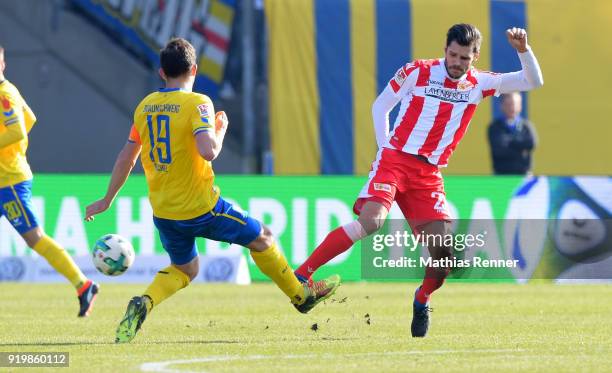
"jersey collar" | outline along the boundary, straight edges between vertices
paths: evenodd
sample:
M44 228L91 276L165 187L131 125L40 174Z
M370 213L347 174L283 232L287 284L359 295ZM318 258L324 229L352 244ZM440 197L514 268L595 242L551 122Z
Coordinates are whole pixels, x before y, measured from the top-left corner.
M159 88L159 92L167 92L182 91L186 91L186 89L180 88Z

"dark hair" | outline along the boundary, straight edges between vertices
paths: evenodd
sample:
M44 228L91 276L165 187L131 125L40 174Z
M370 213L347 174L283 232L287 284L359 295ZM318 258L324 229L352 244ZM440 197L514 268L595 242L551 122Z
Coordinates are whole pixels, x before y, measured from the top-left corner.
M160 61L161 67L167 77L171 78L175 78L187 73L196 63L196 53L194 48L187 40L180 38L172 38L160 52Z
M455 24L448 30L446 44L447 48L454 40L458 44L462 46L473 46L473 52L476 53L479 51L482 39L480 31L474 26L470 24Z

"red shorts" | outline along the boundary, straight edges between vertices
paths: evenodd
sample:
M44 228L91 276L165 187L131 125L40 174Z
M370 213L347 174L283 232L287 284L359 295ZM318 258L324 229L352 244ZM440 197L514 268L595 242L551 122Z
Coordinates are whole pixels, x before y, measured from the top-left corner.
M353 207L354 212L358 215L366 201L374 201L382 204L389 210L394 200L413 229L434 220L451 220L447 208L443 180L438 167L430 164L416 156L393 149L383 148L378 154L372 166L368 181L360 193L358 198Z

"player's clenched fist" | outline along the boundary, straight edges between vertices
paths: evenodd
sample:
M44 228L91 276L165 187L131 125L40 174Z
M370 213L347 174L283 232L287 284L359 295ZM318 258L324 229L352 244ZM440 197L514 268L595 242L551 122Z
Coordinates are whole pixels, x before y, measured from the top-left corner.
M215 114L215 129L216 133L220 133L221 131L225 132L227 128L229 123L228 120L226 113L224 111L220 111Z
M523 53L527 51L528 47L527 40L527 33L525 29L515 27L510 29L506 30L506 35L511 46L516 49L519 53Z

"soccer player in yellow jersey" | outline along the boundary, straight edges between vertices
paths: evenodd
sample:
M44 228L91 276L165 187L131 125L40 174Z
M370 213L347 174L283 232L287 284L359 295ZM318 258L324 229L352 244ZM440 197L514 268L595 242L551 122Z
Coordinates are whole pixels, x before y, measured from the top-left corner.
M105 197L86 207L86 220L92 220L94 215L107 210L129 175L139 155L145 172L155 222L164 248L170 256L171 265L159 272L142 296L132 298L116 333L116 343L131 342L151 309L187 285L198 274L199 264L195 238L199 237L243 245L248 248L254 261L261 271L273 280L300 312L306 313L321 301L330 297L339 285L339 276L333 276L325 280L309 284L301 284L295 276L282 253L278 249L269 229L223 199L214 183L214 174L210 162L215 159L221 150L228 123L225 112L215 113L211 100L206 96L192 91L197 70L195 50L185 39L171 39L160 54L160 76L166 81L166 87L145 97L135 110L133 125L127 142L118 156Z
M85 277L67 252L56 242L46 234L39 225L36 217L33 212L31 198L32 180L33 176L26 158L26 152L28 145L28 134L36 121L36 117L15 86L5 79L4 72L6 66L4 58L4 50L0 45L0 189L0 218L4 215L24 239L27 245L47 260L51 266L71 282L75 286L80 304L79 317L89 316L96 296L99 290L98 285Z

